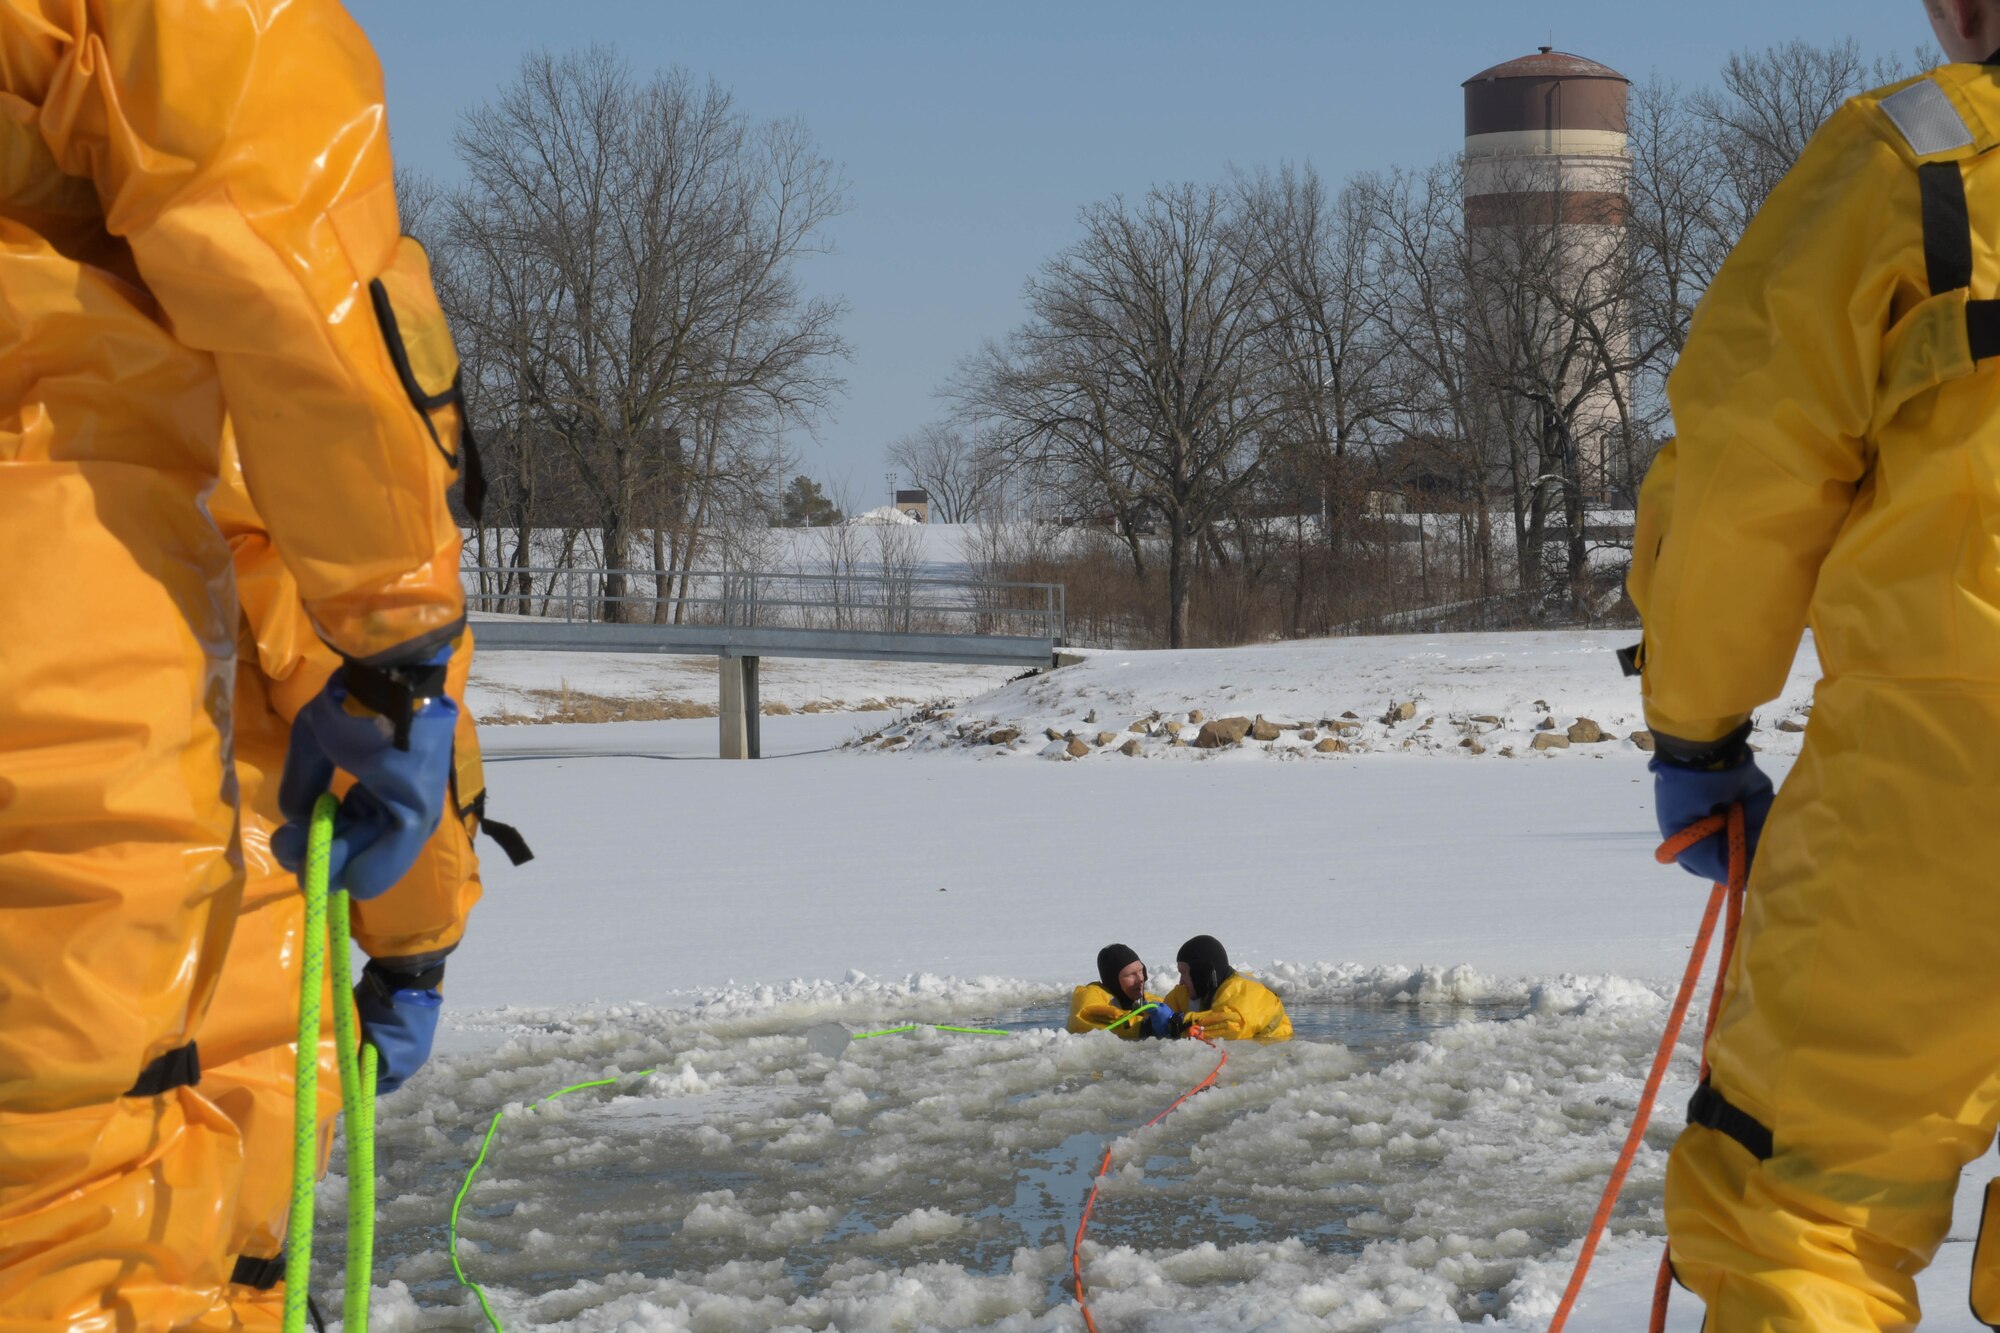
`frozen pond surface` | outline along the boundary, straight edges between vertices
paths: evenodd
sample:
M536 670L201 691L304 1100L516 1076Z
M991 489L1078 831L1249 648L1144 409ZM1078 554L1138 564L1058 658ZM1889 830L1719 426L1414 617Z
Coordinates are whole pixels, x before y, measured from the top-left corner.
M1625 1122L1658 1005L1639 990L1628 1003L1543 1013L1520 1001L1416 1004L1368 997L1291 999L1296 1040L1276 1046L1232 1045L1222 1080L1152 1129L1133 1132L1215 1063L1208 1046L1064 1034L1058 1004L976 1006L964 996L928 1016L853 1003L829 1013L722 1014L652 1008L518 1025L495 1049L439 1059L410 1114L384 1103L378 1276L384 1329L483 1327L445 1257L447 1211L494 1108L510 1107L460 1219L460 1258L509 1327L752 1329L1078 1328L1067 1257L1091 1175L1107 1141L1119 1145L1084 1251L1094 1310L1105 1328L1236 1327L1290 1327L1383 1328L1402 1315L1450 1323L1508 1316L1522 1283L1577 1235ZM1007 1028L1005 1037L919 1031L852 1042L837 1061L811 1051L804 1029L832 1015L857 1032L915 1021ZM1624 1226L1657 1231L1657 1164L1621 1205ZM336 1253L342 1181L323 1189L320 1254ZM534 1104L557 1087L621 1073L620 1083Z

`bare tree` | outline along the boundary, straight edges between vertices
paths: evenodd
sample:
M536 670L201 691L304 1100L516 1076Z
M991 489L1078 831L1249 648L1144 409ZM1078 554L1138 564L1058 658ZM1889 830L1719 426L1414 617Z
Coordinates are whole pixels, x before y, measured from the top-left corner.
M964 524L982 517L990 505L998 500L1004 468L994 442L972 428L956 422L932 422L892 443L887 452L887 461L928 492L934 511L934 521L949 524Z
M957 389L962 401L997 427L998 442L1022 461L1053 454L1088 469L1109 458L1128 471L1137 496L1158 515L1165 537L1169 647L1182 647L1187 637L1193 564L1212 526L1254 481L1270 448L1279 398L1256 350L1270 327L1265 292L1268 262L1249 242L1234 196L1213 186L1156 186L1137 207L1117 197L1082 211L1083 237L1043 267L1026 288L1031 321L968 366Z
M1275 507L1290 510L1295 521L1291 555L1293 592L1291 633L1303 632L1309 557L1302 517L1308 498L1320 517L1325 546L1338 559L1351 528L1353 491L1347 482L1356 451L1374 448L1374 432L1388 420L1397 397L1391 374L1392 342L1383 322L1387 303L1373 264L1376 194L1353 185L1333 195L1312 167L1286 167L1238 178L1237 185L1266 284L1269 324L1261 349L1275 378L1280 478ZM1249 524L1238 522L1239 538L1250 532Z
M840 182L796 125L757 126L735 110L726 91L676 70L642 82L608 48L562 55L532 54L495 101L468 114L457 138L469 183L451 198L445 233L458 271L456 322L495 350L493 374L519 409L516 435L559 447L589 500L606 569L628 567L640 532L674 524L685 530L725 479L759 495L779 460L769 449L779 430L822 410L838 386L828 367L845 350L837 335L838 303L803 299L791 269L840 206ZM624 596L623 576L605 575L606 597Z

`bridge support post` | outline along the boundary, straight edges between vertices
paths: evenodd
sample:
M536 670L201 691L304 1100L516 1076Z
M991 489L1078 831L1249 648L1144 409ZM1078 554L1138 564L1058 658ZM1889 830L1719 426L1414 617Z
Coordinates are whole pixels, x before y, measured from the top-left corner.
M761 757L761 707L759 693L759 658L755 656L723 656L718 658L719 674L719 703L720 757L724 759L755 759Z
M725 760L750 758L746 711L744 707L745 682L744 658L722 655L718 658L719 684L720 758Z

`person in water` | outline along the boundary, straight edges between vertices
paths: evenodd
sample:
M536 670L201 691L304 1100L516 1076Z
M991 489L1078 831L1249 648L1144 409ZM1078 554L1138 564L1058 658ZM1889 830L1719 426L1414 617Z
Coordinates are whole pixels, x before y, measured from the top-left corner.
M1293 1026L1278 996L1265 985L1231 968L1224 945L1210 935L1199 935L1188 940L1177 953L1181 983L1168 994L1164 1005L1174 1016L1169 1036L1199 1035L1212 1039L1270 1042L1290 1040Z
M1097 956L1099 980L1074 987L1066 1029L1077 1034L1110 1027L1122 1038L1134 1040L1167 1035L1176 1014L1162 1006L1158 996L1146 992L1147 968L1134 950L1122 943L1105 946ZM1154 1006L1134 1016L1132 1011L1142 1005Z

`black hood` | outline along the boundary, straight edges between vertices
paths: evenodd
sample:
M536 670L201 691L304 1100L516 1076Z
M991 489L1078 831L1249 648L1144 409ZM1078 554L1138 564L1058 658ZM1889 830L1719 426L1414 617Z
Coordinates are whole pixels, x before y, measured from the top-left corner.
M1210 1007L1221 984L1234 974L1223 945L1211 935L1199 935L1187 941L1176 954L1176 962L1187 963L1193 984L1192 999L1197 1010L1204 1010Z
M1128 999L1123 992L1118 979L1119 973L1132 963L1141 961L1136 952L1125 944L1112 944L1100 950L1097 959L1100 982L1110 993L1114 1004L1123 1009L1130 1008L1137 1002Z

